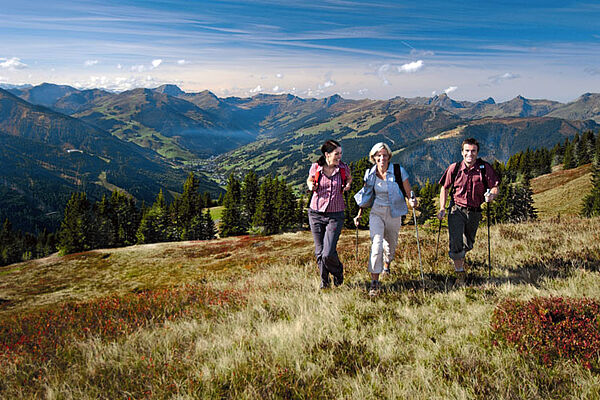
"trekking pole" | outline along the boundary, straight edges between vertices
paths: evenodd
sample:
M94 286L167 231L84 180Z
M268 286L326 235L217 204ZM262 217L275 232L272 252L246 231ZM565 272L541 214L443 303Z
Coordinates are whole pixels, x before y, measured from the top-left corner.
M418 249L418 253L420 268L423 290L425 289L424 278L423 269L420 250L418 227L416 216L416 211L414 207L413 209L413 214L416 232L417 244ZM411 191L411 199L415 201L415 195L413 191Z
M434 263L436 263L438 258L438 252L439 246L440 236L442 225L442 219L439 220L439 225L437 237L436 250L436 254L435 258Z
M490 203L488 202L486 206L487 221L487 225L488 247L488 280L491 279L491 254L490 227ZM491 193L489 188L486 193L486 198Z
M358 261L358 226L356 226L356 261Z

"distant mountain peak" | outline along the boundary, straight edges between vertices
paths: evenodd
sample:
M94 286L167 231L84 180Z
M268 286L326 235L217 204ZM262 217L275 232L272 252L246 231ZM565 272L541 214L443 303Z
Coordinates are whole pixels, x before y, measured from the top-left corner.
M153 89L156 92L165 94L176 97L185 94L185 92L180 89L177 85L171 84L165 84Z

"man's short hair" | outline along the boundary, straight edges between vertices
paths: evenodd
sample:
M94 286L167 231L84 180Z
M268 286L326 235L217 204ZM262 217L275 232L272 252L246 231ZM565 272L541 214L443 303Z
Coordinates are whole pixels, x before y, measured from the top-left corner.
M478 141L474 138L466 138L462 143L461 148L461 152L464 148L465 143L466 144L471 145L475 145L477 148L478 153L480 148Z

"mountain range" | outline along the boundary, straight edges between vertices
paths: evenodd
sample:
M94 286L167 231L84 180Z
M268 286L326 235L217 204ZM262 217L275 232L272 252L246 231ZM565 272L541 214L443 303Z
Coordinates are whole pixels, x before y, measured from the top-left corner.
M483 144L481 153L484 157L504 161L511 155L528 147L551 146L584 130L598 130L600 121L600 94L586 93L574 101L565 104L549 100L533 100L519 96L507 102L497 103L491 98L476 102L454 100L445 94L431 97L349 100L336 95L321 99L305 99L289 94L277 95L259 94L249 98L230 97L220 98L209 91L187 93L174 85L165 85L152 89L135 89L119 93L96 89L81 90L69 86L44 83L36 86L8 86L0 91L0 139L2 143L0 181L0 218L11 215L30 215L32 220L45 220L39 225L26 224L29 230L49 225L46 215L56 226L70 192L83 189L95 199L117 187L149 203L162 188L169 198L177 193L188 170L194 169L200 178L203 189L217 194L227 174L233 171L241 174L251 169L260 174L277 174L285 176L292 184L300 184L305 178L310 162L317 159L321 143L330 137L342 142L345 162L365 157L373 143L385 140L394 152L393 161L402 162L417 183L437 176L446 165L460 157L459 145L464 137L474 136Z

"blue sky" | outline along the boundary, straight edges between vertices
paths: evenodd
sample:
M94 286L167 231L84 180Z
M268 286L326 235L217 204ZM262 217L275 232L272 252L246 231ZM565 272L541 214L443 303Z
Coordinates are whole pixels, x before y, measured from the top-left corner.
M587 92L600 92L600 3L589 1L430 1L412 2L385 0L364 1L342 0L303 1L274 0L188 1L126 1L0 0L0 83L16 84L49 82L85 88L96 87L119 90L173 83L190 93L209 89L219 96L251 96L258 93L292 93L302 97L323 97L338 93L347 98L385 99L397 96L410 97L447 93L453 98L472 101L492 97L497 101L506 101L518 95L568 102Z

